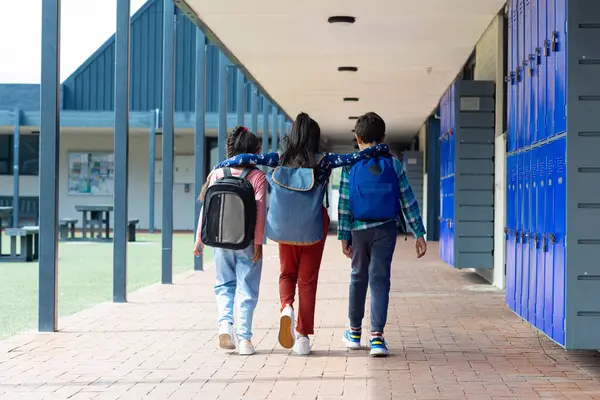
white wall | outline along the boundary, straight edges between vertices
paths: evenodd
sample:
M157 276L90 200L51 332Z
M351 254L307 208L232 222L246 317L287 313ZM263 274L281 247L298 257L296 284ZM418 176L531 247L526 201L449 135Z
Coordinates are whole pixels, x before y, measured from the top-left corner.
M81 133L63 132L61 136L60 155L59 198L59 218L71 217L76 218L81 222L81 215L73 209L75 205L104 204L113 205L113 196L79 195L71 195L67 194L68 176L68 153L74 151L113 151L113 137L111 133L98 131ZM134 219L140 219L140 229L149 229L149 138L147 133L131 134L130 140L129 197L129 218ZM194 216L194 182L190 182L190 193L185 193L183 184L176 184L174 188L174 218L173 225L175 230L193 230L195 225ZM192 155L194 150L193 135L187 134L176 134L175 143L176 155ZM20 180L20 196L39 196L38 177L22 176ZM160 184L155 185L155 227L161 229L162 188ZM8 196L13 194L13 176L0 176L0 195ZM161 136L157 136L156 155L158 160L161 156Z

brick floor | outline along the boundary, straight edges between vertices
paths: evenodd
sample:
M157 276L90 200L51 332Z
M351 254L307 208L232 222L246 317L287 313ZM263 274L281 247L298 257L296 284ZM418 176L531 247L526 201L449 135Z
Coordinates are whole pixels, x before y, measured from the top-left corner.
M386 359L370 359L365 351L347 352L339 339L346 323L349 262L340 256L338 242L330 239L321 272L313 351L310 357L296 357L277 345L278 297L276 247L267 245L261 295L255 319L255 343L259 352L251 358L222 353L216 348L215 309L212 293L213 271L185 274L170 286L155 285L132 294L128 304L104 304L61 320L61 332L54 334L25 333L0 342L0 399L7 399L217 399L439 399L600 399L600 358L596 352L565 352L537 333L510 312L504 304L503 293L484 283L472 273L454 270L438 261L436 244L430 245L430 254L422 261L415 260L411 242L400 240L393 269L393 281L387 334L392 356Z

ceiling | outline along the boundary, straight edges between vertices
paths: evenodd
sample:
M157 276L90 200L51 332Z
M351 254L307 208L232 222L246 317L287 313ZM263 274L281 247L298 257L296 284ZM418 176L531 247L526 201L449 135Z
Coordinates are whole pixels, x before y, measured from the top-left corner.
M386 122L388 135L400 140L412 137L436 106L440 97L462 67L481 35L506 1L501 0L305 0L296 2L281 0L184 0L198 17L238 59L269 94L292 118L302 111L309 113L320 125L324 135L333 140L348 136L355 123L348 118L370 111L379 113ZM328 24L328 17L341 15L356 17L355 24ZM338 66L357 66L358 72L338 72ZM344 102L343 97L359 97L359 102Z

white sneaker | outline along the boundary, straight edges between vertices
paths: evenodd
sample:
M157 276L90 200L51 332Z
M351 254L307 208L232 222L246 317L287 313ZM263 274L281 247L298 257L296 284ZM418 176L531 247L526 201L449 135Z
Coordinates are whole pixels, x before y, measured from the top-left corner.
M282 311L280 317L279 342L283 348L289 349L293 347L295 342L294 327L294 311L290 305L286 305L286 307Z
M233 332L233 326L228 322L220 322L219 328L219 332L218 336L219 340L219 348L229 350L234 350L236 346L235 345L233 337L234 337Z
M311 353L310 342L309 338L305 336L299 336L296 340L293 351L298 355L308 355Z
M238 348L240 357L241 356L249 356L254 354L255 352L255 348L251 342L251 341L244 339L243 339L239 342L239 346Z

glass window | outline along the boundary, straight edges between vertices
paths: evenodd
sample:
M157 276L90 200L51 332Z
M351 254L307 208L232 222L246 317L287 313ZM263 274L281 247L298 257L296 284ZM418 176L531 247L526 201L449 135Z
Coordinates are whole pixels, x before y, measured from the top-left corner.
M39 175L39 135L21 135L19 139L19 171L20 175Z
M12 174L12 135L0 135L0 175L8 175Z

